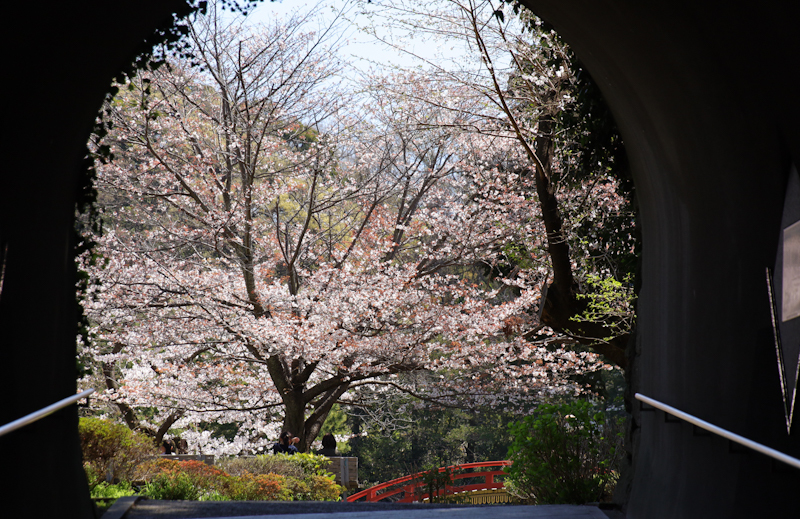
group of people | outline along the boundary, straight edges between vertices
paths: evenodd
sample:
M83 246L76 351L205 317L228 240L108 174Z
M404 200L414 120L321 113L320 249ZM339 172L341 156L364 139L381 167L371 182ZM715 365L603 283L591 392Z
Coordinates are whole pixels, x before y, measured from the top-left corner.
M293 436L288 430L281 433L277 442L273 445L272 450L273 454L277 454L282 453L292 455L299 452L297 445L300 441L299 437ZM318 450L318 454L329 456L336 456L336 441L334 435L329 433L322 437L322 449Z

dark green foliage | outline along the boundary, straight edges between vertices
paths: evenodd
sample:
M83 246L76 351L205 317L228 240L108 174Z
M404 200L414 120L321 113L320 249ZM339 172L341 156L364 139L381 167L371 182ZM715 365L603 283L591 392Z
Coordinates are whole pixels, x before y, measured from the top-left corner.
M334 404L331 409L326 419L319 432L318 437L321 437L328 433L336 435L347 434L351 432L347 424L348 418L347 414L341 410L340 404Z
M574 101L557 114L554 132L558 137L555 141L556 153L561 156L565 166L563 182L568 183L583 179L594 179L602 183L604 177L609 176L618 181L617 194L626 202L618 214L606 215L600 221L584 215L592 213L585 207L570 208L577 219L573 232L580 243L570 244L585 255L588 263L595 263L596 270L608 270L621 282L626 275L634 274L640 247L635 227L635 192L623 142L615 121L599 88L575 55L569 50L570 62L566 65L574 71L576 80L570 93Z
M556 153L563 157L567 168L565 181L602 177L608 175L618 181L617 193L625 200L624 209L615 215L608 215L601 221L581 217L574 232L589 247L577 247L586 252L588 262L600 262L599 269L609 269L619 282L626 276L634 273L640 251L640 245L635 228L635 192L623 141L613 116L597 84L574 53L569 50L570 62L566 65L574 71L576 80L570 93L573 100L566 108L558 113L554 130L558 137L555 141Z
M320 438L329 433L335 436L347 436L351 434L351 430L348 423L348 416L341 408L339 404L334 404L318 434L317 437ZM350 445L346 442L337 442L336 449L337 454L344 456L350 454Z
M505 458L510 440L507 426L513 418L513 414L486 408L467 410L440 407L420 408L409 406L404 410L399 410L394 418L394 430L387 430L387 426L376 423L367 426L366 416L355 414L351 417L354 432L359 433L363 429L367 430L368 436L357 436L350 440L351 455L359 458L359 480L362 484L383 482L426 469L471 462L501 460Z
M440 471L438 467L434 467L421 473L419 480L424 485L418 489L418 499L427 494L429 503L459 503L464 502L464 496L453 495L453 494L448 495L446 491L448 485L453 485L453 472L449 466Z
M507 471L506 488L513 494L533 504L581 504L603 500L609 496L618 477L618 460L622 453L622 428L618 418L607 418L605 414L595 410L589 402L578 401L559 405L541 405L535 414L508 426L514 440L507 455L514 463Z
M235 423L202 422L198 426L200 430L210 431L213 438L218 438L223 437L230 442L234 439L239 431L239 425Z
M80 418L79 429L85 469L90 486L93 487L109 477L113 480L131 480L136 466L148 458L157 455L157 450L152 440L143 434L132 431L124 425L95 418Z
M560 166L557 182L567 185L575 185L580 182L597 181L610 177L618 181L617 192L625 201L623 210L615 215L607 215L600 221L588 216L590 207L563 207L564 211L573 222L570 243L573 255L585 257L586 268L590 271L603 271L622 281L625 276L635 272L641 245L635 222L636 204L635 191L623 141L615 120L600 88L576 55L561 40L550 25L526 10L518 0L503 0L512 5L515 13L521 16L533 38L539 41L539 49L547 65L556 69L561 66L573 72L574 79L565 93L569 94L571 101L554 115L553 141ZM552 37L539 40L536 35L547 34ZM566 49L563 55L558 49Z

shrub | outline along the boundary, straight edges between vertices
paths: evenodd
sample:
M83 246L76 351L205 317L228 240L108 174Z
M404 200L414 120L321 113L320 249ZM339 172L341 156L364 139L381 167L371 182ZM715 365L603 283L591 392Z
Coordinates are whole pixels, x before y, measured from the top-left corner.
M621 435L615 422L607 423L604 413L594 412L588 402L581 401L562 405L541 405L534 416L529 416L508 426L513 437L508 457L515 463L507 471L506 488L513 494L532 504L544 504L567 503L580 504L601 500L608 495L617 478L617 463L621 448Z
M158 460L157 465L163 467L164 472L173 473L182 473L188 475L196 485L204 490L212 490L220 485L218 482L228 476L226 472L218 468L196 460L177 461L169 460ZM163 462L170 462L169 465Z
M178 472L173 474L160 474L147 483L142 493L142 495L155 499L166 500L196 500L200 497L201 493L200 489L188 474Z
M292 458L296 457L283 454L277 455L262 455L251 457L245 457L222 459L218 460L217 465L230 474L236 476L247 473L252 474L277 474L289 477L301 478L305 477L306 473L303 467L298 461Z
M125 481L122 481L117 484L110 484L106 482L101 482L91 489L91 498L118 498L133 495L136 493L129 482Z
M136 474L141 479L151 483L159 479L160 486L168 486L164 478L180 478L187 479L197 489L199 496L204 496L222 492L226 484L226 478L230 477L223 471L217 468L195 460L180 461L167 459L154 459L148 461L140 466Z
M293 455L280 454L276 455L261 455L256 457L223 459L219 463L231 476L242 477L249 481L249 476L273 476L277 475L282 477L286 492L276 494L289 497L258 497L253 499L333 500L340 500L343 488L335 483L335 476L326 470L331 461L326 457L307 453L300 453ZM254 492L243 488L236 491L241 493ZM263 495L270 496L274 493L264 491Z
M315 474L307 477L305 480L309 490L307 495L296 497L296 499L300 499L320 501L337 501L341 499L341 495L344 490L340 485L336 484L333 477L324 476Z
M230 501L231 499L227 496L218 492L214 491L214 492L200 496L199 501Z
M326 470L328 466L330 466L331 461L327 457L310 453L299 453L292 456L288 456L292 462L300 466L307 476L314 475L335 477L334 475Z
M84 465L89 483L92 488L108 477L113 481L120 481L131 480L136 466L149 457L158 454L152 440L143 434L134 432L123 425L95 418L81 418L79 424L79 431L83 455Z
M332 463L327 457L314 454L301 453L291 456L287 454L266 455L244 458L221 459L219 463L231 476L260 475L278 475L284 477L284 483L291 499L315 501L335 501L341 499L342 487L335 483L335 476L326 469Z
M283 454L271 455L260 455L252 457L245 457L225 459L220 459L217 464L231 475L238 475L246 473L255 474L275 474L302 479L311 475L329 476L333 478L333 474L327 471L330 461L327 457L308 453L299 453L294 455Z
M225 493L226 496L233 500L292 500L292 492L286 487L286 477L274 474L264 474L256 475L245 473L239 476L232 476L228 478Z
M297 455L293 456L261 456L254 458L241 458L220 460L221 467L231 472L197 461L180 461L165 459L152 459L140 466L136 476L148 482L143 494L155 499L242 500L339 500L343 489L334 482L333 475L323 469L330 461L323 457L312 455ZM281 470L286 474L275 474L274 470ZM308 474L305 470L318 472Z

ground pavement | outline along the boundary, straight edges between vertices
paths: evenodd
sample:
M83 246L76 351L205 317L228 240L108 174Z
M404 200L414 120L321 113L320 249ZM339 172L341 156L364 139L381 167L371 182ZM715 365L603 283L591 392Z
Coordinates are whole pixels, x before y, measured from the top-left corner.
M102 517L102 519L315 519L482 519L623 519L623 515L615 511L602 510L594 506L558 505L525 506L511 505L459 505L403 503L294 502L206 502L149 500L133 497L119 499Z

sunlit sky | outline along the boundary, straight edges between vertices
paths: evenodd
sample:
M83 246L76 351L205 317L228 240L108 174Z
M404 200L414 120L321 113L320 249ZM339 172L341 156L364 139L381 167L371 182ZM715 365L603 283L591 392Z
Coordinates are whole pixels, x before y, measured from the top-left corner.
M377 67L395 66L407 68L423 65L421 61L406 53L382 43L361 29L371 25L370 18L358 12L362 7L370 10L371 4L356 5L354 1L342 0L323 0L319 2L300 0L280 0L275 2L265 1L247 16L248 23L266 23L273 17L287 17L293 12L299 10L304 13L318 4L317 12L321 14L325 20L332 20L335 12L344 10L346 21L342 25L345 30L345 45L341 51L342 57L351 61L357 69L364 71ZM461 58L459 47L452 42L436 42L417 39L405 39L402 44L404 49L425 59L441 62ZM386 29L376 26L377 32L383 38L392 38Z

